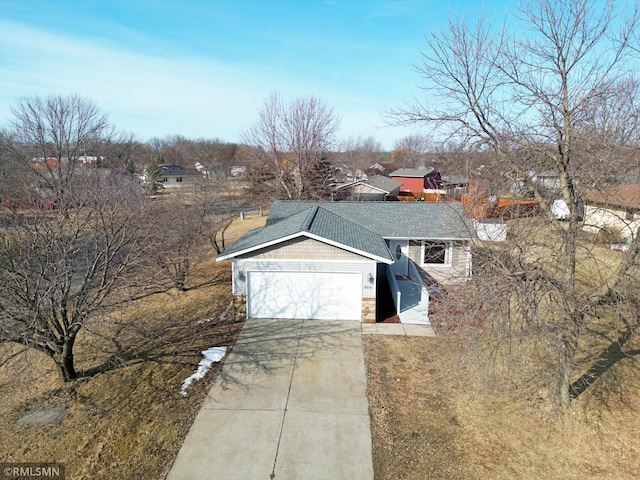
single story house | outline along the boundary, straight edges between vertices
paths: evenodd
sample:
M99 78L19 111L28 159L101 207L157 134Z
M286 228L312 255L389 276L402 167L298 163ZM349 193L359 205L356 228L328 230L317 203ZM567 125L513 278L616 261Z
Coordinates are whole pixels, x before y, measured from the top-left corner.
M621 240L630 240L634 238L640 225L640 184L625 183L600 191L594 191L583 197L585 210L583 229L596 233L606 229L619 234Z
M265 226L247 233L222 253L217 260L232 260L232 278L235 314L237 318L284 318L353 320L371 323L376 322L376 299L381 288L389 288L401 323L428 323L428 283L460 283L471 278L471 229L461 203L393 202L342 202L276 201L272 206Z
M547 195L553 196L558 194L560 190L560 176L555 170L529 170L527 175L533 184L542 192ZM514 173L507 176L513 179L509 190L513 193L522 193L527 191L526 183L523 178Z
M362 180L366 180L367 176L362 170L354 167L342 164L343 165L334 165L335 172L334 173L334 180L339 181L356 182Z
M364 170L364 173L369 176L380 175L384 175L386 176L389 172L393 170L393 165L390 163L379 163L377 162Z
M341 186L336 189L339 194L344 193L348 199L358 201L383 201L390 196L397 196L403 183L381 175L376 175L365 179L346 184Z
M159 166L159 173L158 177L160 182L164 188L178 188L188 184L192 184L204 175L194 168L187 168L180 165L172 164L168 164Z
M396 170L389 174L389 177L403 184L402 188L402 192L422 193L426 190L438 190L441 186L441 174L432 167L425 168L403 168Z

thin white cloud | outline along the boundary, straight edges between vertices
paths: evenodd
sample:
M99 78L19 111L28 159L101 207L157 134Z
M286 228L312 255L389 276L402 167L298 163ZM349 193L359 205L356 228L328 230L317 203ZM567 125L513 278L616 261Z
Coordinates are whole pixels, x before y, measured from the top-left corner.
M373 135L386 146L401 135L396 131L380 130L379 105L360 96L349 99L347 93L331 85L320 85L306 79L297 72L288 72L281 66L225 64L210 58L164 56L141 53L105 42L52 34L24 25L0 20L0 127L8 123L11 106L20 98L57 93L76 93L93 99L119 129L133 132L141 139L170 134L180 134L190 137L215 137L228 141L238 141L240 132L254 121L257 110L268 93L278 90L286 96L315 95L322 97L341 115L344 135Z
M0 22L0 92L0 125L8 114L11 105L19 98L50 93L79 93L97 102L120 128L131 129L141 136L180 133L191 136L213 136L235 139L238 125L246 122L247 116L253 115L262 98L273 88L252 72L202 58L187 58L183 59L156 57L117 49L111 46L84 42L47 33L22 25Z

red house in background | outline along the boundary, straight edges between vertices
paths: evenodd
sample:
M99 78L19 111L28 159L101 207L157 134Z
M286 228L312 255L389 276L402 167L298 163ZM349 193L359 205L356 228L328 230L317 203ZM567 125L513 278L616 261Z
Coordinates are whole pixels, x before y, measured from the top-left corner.
M43 156L38 158L33 158L30 162L31 167L39 169L51 169L66 168L66 163L64 159L59 162L57 158L53 157L44 158Z
M440 173L431 167L414 169L408 168L403 168L396 170L389 175L392 179L402 183L401 191L406 192L419 193L423 193L425 189L440 189L442 181Z

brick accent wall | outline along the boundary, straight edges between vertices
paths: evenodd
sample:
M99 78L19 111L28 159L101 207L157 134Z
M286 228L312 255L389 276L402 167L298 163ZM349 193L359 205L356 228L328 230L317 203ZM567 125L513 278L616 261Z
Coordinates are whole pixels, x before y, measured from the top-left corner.
M246 295L233 295L233 316L235 320L245 320L247 312L246 309Z
M362 301L362 320L361 318L362 323L376 323L376 298L363 298Z

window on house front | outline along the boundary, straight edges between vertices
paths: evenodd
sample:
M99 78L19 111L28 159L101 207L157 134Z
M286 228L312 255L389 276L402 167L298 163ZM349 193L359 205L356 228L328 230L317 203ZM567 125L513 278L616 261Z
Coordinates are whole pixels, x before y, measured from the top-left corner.
M451 242L435 241L424 241L422 245L422 265L451 265Z
M177 183L181 183L182 181L182 177L177 177L176 180Z

